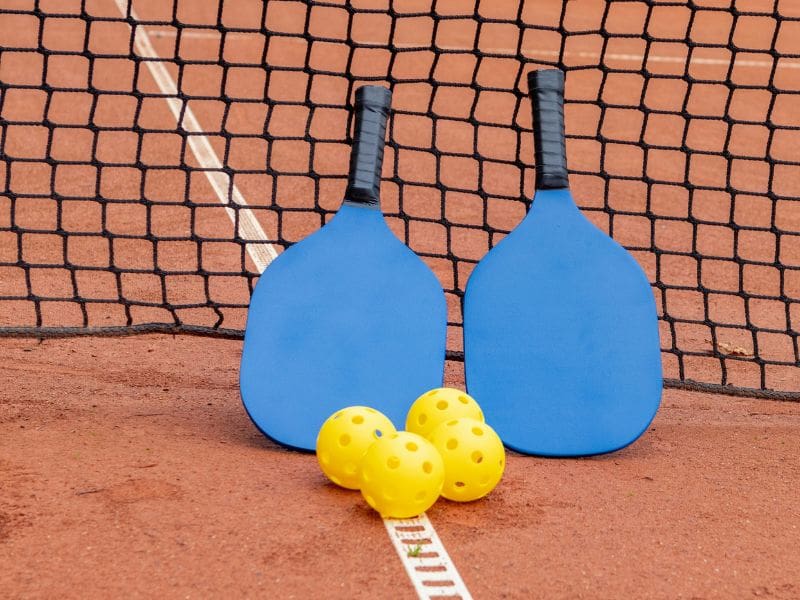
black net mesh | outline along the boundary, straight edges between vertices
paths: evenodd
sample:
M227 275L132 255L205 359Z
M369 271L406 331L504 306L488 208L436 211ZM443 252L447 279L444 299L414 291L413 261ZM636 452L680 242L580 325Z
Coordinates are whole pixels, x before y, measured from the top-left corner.
M281 250L319 228L337 209L345 189L352 90L363 82L384 82L394 90L394 108L384 168L383 207L393 231L424 258L441 280L449 302L449 357L460 359L460 302L466 279L477 261L521 220L533 190L533 155L525 73L544 64L566 70L568 155L573 193L586 215L631 251L650 276L659 306L665 373L670 382L716 390L797 398L800 381L800 3L788 0L700 0L685 2L436 0L321 2L223 0L1 0L0 17L0 335L46 335L163 330L241 336L250 292L261 269Z

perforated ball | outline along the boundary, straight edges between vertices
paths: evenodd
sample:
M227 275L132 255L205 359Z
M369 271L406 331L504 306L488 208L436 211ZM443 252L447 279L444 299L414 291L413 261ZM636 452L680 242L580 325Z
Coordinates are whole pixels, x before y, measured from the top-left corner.
M324 422L319 432L316 443L316 454L323 473L334 483L347 489L359 489L358 466L367 449L382 436L395 433L396 429L390 420L380 412L371 408L362 406L353 406L339 410Z
M446 421L464 417L472 418L484 422L484 416L478 403L469 395L458 389L444 387L433 389L425 393L415 400L407 414L406 425L406 430L426 437L441 423Z
M468 418L460 418L445 422L436 427L428 438L441 454L445 468L445 479L441 495L450 500L464 502L479 499L493 490L501 479L505 465L505 452L501 439L491 427L480 421Z
M424 512L433 505L440 495L445 475L444 466L442 459L435 447L425 438L410 432L398 432L388 435L375 442L366 452L361 463L360 474L361 493L369 505L380 513L382 517L399 519L414 517Z

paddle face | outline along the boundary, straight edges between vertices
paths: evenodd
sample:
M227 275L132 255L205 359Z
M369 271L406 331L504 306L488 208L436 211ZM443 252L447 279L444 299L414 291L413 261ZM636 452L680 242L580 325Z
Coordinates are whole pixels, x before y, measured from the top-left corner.
M464 302L465 371L468 391L481 405L488 421L510 448L529 454L549 456L578 456L610 452L630 444L647 428L658 408L663 386L656 310L653 295L645 274L629 253L585 218L574 204L568 189L537 190L532 209L520 225L477 265L468 282Z
M422 392L442 385L446 330L446 307L441 285L427 266L392 234L378 208L344 203L335 217L319 231L286 250L266 269L256 285L250 304L240 374L240 389L246 410L257 427L276 442L299 449L313 450L321 423L336 410L351 405L368 405L386 414L400 430L409 406Z

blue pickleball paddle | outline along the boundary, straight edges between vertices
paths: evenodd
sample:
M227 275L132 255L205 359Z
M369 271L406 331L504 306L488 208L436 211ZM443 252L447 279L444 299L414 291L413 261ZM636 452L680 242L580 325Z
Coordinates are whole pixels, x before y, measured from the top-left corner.
M662 373L656 309L652 290L642 269L625 249L588 221L577 207L568 188L563 112L564 75L560 70L539 70L529 74L529 89L533 107L536 168L536 190L531 208L521 223L480 261L469 278L464 299L464 342L467 391L482 405L487 422L493 426L508 447L526 454L549 456L575 456L601 454L619 449L635 441L646 429L658 409L662 390Z
M256 426L266 435L281 444L298 449L313 451L320 426L334 411L350 405L366 405L385 413L400 430L411 403L426 390L442 386L447 318L443 291L436 277L424 263L390 231L380 209L379 194L386 124L390 109L391 91L379 86L364 86L356 91L354 139L351 155L349 180L344 202L335 217L318 231L283 252L262 274L251 297L240 369L240 387L243 404Z

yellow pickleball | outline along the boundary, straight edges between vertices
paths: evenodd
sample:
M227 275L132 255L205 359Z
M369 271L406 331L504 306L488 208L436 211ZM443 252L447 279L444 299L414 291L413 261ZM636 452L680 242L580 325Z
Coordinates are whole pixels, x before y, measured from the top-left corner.
M433 430L428 438L439 452L444 463L445 477L441 495L450 500L464 502L478 499L486 495L496 487L503 475L505 464L505 452L502 441L493 429L485 423L471 418L459 418L442 423Z
M426 437L442 422L464 417L472 418L484 422L484 415L478 403L470 396L464 392L454 388L443 387L433 389L421 395L412 405L407 415L406 424L406 430Z
M383 437L370 446L362 459L360 471L360 481L361 493L369 505L380 513L382 517L402 519L416 516L424 512L433 505L440 495L445 476L444 463L436 448L426 439L416 434L408 432L397 432Z
M319 431L316 443L316 452L319 464L323 472L333 483L348 489L359 489L358 467L362 458L369 447L383 436L395 433L396 429L388 417L374 409L362 406L351 406L338 411L326 420Z

